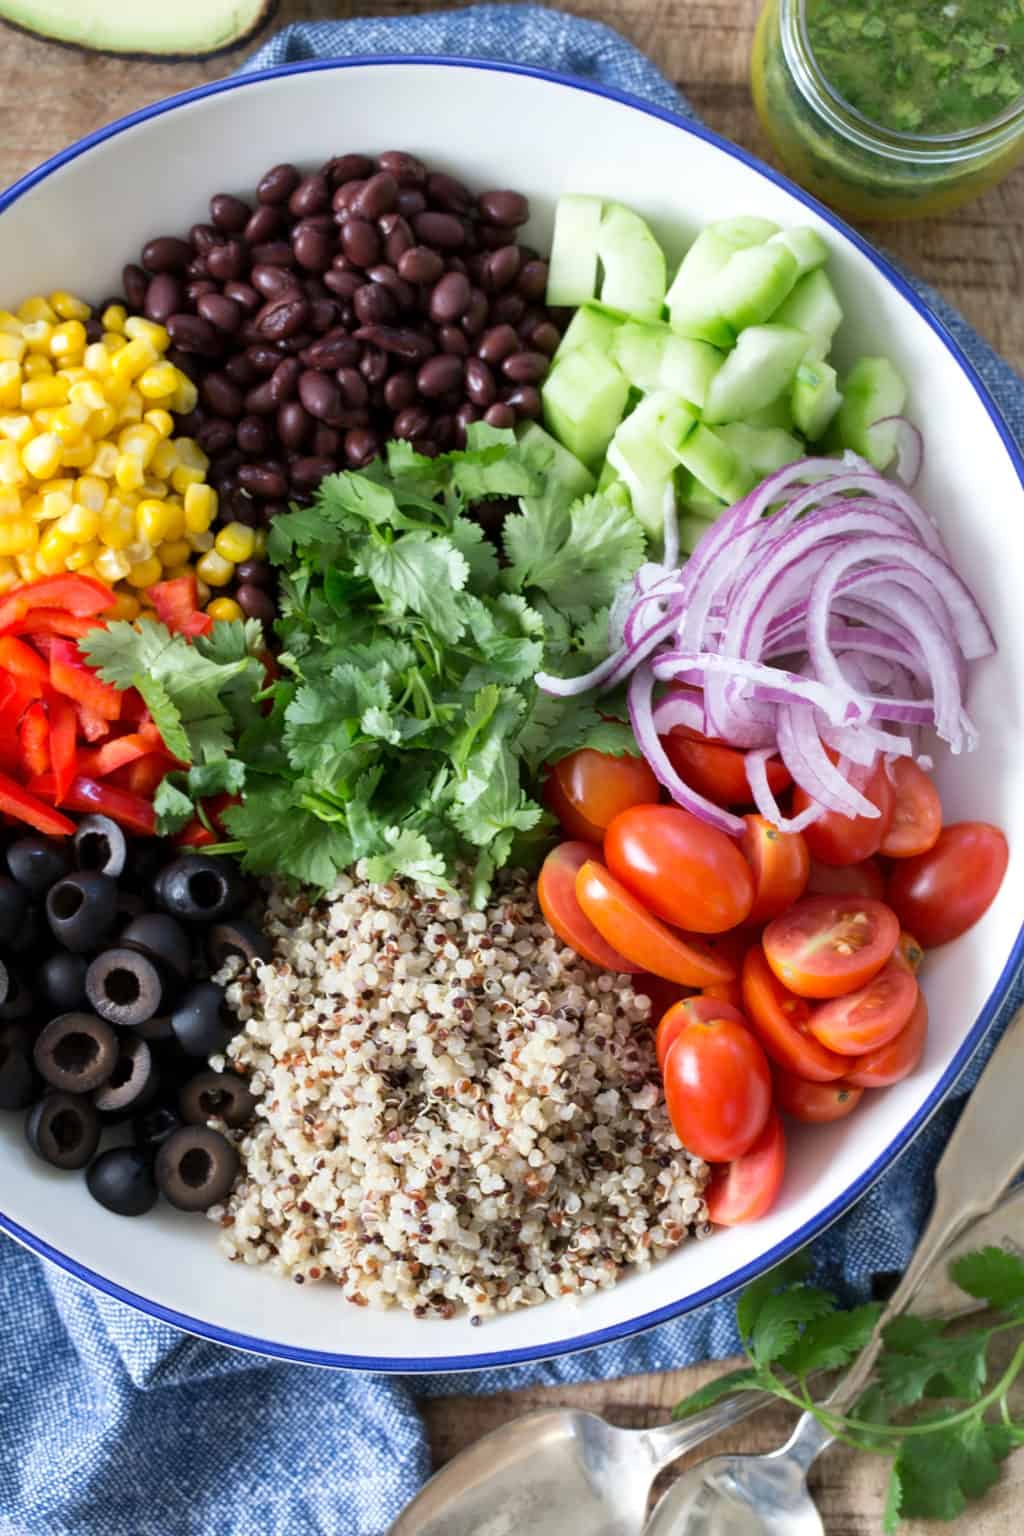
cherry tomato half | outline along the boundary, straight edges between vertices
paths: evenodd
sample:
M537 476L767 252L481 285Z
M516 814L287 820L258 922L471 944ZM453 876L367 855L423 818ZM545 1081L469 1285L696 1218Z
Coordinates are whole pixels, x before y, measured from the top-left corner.
M661 1018L677 1003L692 994L685 986L648 974L638 974L633 984L635 993L647 995L651 1005L648 1023L655 1029Z
M704 997L717 1000L731 1005L742 1012L743 1005L742 986L738 975L729 982L719 983L714 983L702 989L700 995Z
M960 936L978 921L994 900L1004 877L1008 861L1008 849L1005 836L998 828L981 822L962 822L944 827L933 847L920 855L900 861L890 872L886 897L903 924L915 934L925 948L937 947Z
M774 1100L777 1108L792 1118L805 1123L827 1123L844 1118L852 1112L863 1096L863 1088L851 1085L846 1081L841 1080L829 1083L820 1083L803 1079L776 1066L773 1070Z
M629 959L631 971L646 971L683 985L699 987L715 981L730 980L735 969L698 940L673 931L645 908L611 873L594 859L582 864L576 877L576 896L582 911L605 940Z
M600 857L600 850L592 844L581 842L566 842L555 848L546 858L538 878L537 891L538 901L547 922L559 938L592 964L612 971L630 973L639 972L644 968L633 964L608 943L584 914L576 897L576 875L586 861Z
M747 923L764 923L781 914L799 898L807 884L810 862L805 840L800 833L782 833L761 815L751 814L744 817L745 830L740 839L740 847L752 870L755 890L753 904L747 916Z
M811 857L825 864L836 865L854 864L876 853L889 828L895 796L883 759L880 758L861 791L864 797L879 808L880 814L877 818L862 816L849 817L840 812L828 811L805 830L804 834ZM798 786L794 792L792 804L793 814L797 815L813 803L812 798ZM827 748L829 758L836 762L836 754Z
M916 1005L910 1019L902 1031L889 1042L873 1051L860 1056L846 1076L846 1083L863 1088L880 1088L889 1086L903 1079L915 1070L921 1059L926 1042L928 1026L928 1008L923 994L919 991Z
M913 1013L918 993L917 983L911 971L902 961L890 960L867 984L855 991L821 1004L811 1015L810 1028L815 1037L827 1048L846 1055L859 1056L886 1044L904 1028Z
M895 797L890 825L878 848L882 855L894 858L911 857L925 852L935 844L942 829L942 808L938 791L931 777L911 758L899 758L894 761L889 770Z
M669 1049L686 1025L692 1022L708 1023L717 1019L727 1019L747 1027L747 1020L741 1011L727 1002L697 994L675 1004L662 1016L657 1026L655 1042L659 1067L663 1070Z
M762 1048L744 1024L728 1019L714 1019L706 1023L688 1019L669 1047L664 1066L665 1102L676 1134L689 1152L710 1162L730 1162L748 1151L760 1135L771 1110L772 1092L770 1067Z
M671 924L699 933L716 934L734 928L748 916L753 899L754 885L750 870L735 842L724 833L706 824L678 806L635 806L616 817L605 832L604 851L609 869L649 910Z
M589 749L581 749L557 761L551 768L545 791L548 808L557 816L568 837L600 843L604 830L619 813L634 805L658 802L660 793L658 782L644 758L628 755L616 756Z
M885 893L885 877L881 866L876 858L870 857L857 864L838 866L819 863L812 858L806 890L806 894L843 895L861 895L884 901Z
M798 1076L817 1082L829 1082L844 1077L851 1064L850 1059L825 1048L809 1031L811 1007L805 1000L787 991L769 967L759 945L749 952L744 962L742 976L744 1011L751 1027L769 1057L776 1063Z
M761 1135L744 1156L714 1170L704 1194L710 1221L715 1225L730 1226L758 1219L767 1213L776 1201L784 1176L786 1156L785 1138L779 1114L772 1111Z
M672 765L683 780L706 799L723 806L751 804L753 799L746 773L745 753L683 726L676 726L660 741ZM768 784L774 796L778 796L791 782L790 774L778 758L770 758L766 765Z
M764 952L771 969L787 988L801 996L818 999L838 997L861 987L875 975L890 957L899 937L899 922L889 906L867 897L807 896L767 926L762 937Z

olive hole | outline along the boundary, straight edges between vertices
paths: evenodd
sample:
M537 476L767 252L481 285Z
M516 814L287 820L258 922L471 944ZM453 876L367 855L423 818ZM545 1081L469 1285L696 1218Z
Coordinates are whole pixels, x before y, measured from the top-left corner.
M105 833L97 832L86 832L78 840L77 853L79 864L83 870L94 871L102 871L111 860L111 849L109 839Z
M59 920L68 920L74 917L84 902L84 894L77 885L68 884L57 887L51 897L52 911Z
M132 1057L126 1055L120 1057L108 1082L108 1088L117 1089L128 1083L134 1074L134 1061Z
M71 1109L62 1109L51 1119L49 1129L54 1142L61 1153L69 1152L79 1145L82 1133L81 1118Z
M223 1090L216 1089L199 1093L199 1106L207 1118L219 1115L224 1108L230 1107L231 1095Z
M104 984L105 993L110 1002L119 1006L129 1006L138 1000L140 993L140 984L135 972L125 968L114 968L107 974Z
M212 1162L209 1152L202 1148L191 1148L181 1159L178 1171L182 1182L191 1188L197 1189L208 1183L212 1170Z
M207 870L203 870L191 876L188 881L189 891L195 905L202 908L214 908L223 898L223 880L218 874Z
M53 1051L53 1060L59 1070L66 1073L77 1074L87 1070L94 1062L99 1052L99 1045L92 1035L83 1032L66 1034L56 1044Z

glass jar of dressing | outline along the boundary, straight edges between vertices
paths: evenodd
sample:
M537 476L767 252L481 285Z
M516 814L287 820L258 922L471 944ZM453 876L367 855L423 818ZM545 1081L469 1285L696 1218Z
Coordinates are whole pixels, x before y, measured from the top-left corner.
M945 212L997 183L1024 156L1024 13L1018 0L766 0L757 28L752 64L753 94L759 117L781 160L795 180L827 203L857 218L905 218Z

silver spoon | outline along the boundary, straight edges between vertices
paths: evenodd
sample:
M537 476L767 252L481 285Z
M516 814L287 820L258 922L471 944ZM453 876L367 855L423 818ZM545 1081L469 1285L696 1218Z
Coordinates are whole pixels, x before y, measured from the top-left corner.
M1020 1114L1020 1084L1024 1061L1024 1010L1016 1013L967 1103L936 1170L936 1191L932 1213L904 1276L889 1301L871 1340L826 1401L826 1407L842 1412L854 1404L871 1379L885 1323L906 1308L919 1291L924 1275L942 1252L978 1215L992 1211L1005 1187L1024 1161L1024 1130ZM644 1536L826 1536L822 1520L805 1482L809 1467L835 1437L810 1413L804 1413L788 1442L776 1451L758 1456L723 1455L707 1459L683 1474L663 1496L644 1531Z
M391 1528L389 1536L510 1536L528 1529L531 1536L641 1536L652 1486L660 1470L722 1429L749 1416L773 1400L766 1394L738 1394L683 1422L641 1431L615 1428L596 1415L569 1409L541 1410L500 1427L456 1456L427 1483ZM961 1248L1000 1244L1014 1250L1024 1246L1024 1188L1015 1192L953 1245L948 1258ZM945 1262L934 1267L919 1290L920 1309L928 1315L956 1316L976 1308L947 1278Z

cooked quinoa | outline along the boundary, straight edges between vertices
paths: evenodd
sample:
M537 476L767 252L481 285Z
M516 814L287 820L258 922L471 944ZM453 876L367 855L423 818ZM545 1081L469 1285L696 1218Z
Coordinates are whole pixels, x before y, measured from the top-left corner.
M347 877L320 903L276 889L266 914L276 958L231 982L227 997L244 1025L228 1050L229 1065L248 1076L258 1100L253 1126L236 1135L243 1168L228 1203L211 1211L229 1258L274 1269L299 1283L333 1280L356 1305L406 1308L418 1316L450 1316L467 1307L473 1319L558 1297L577 1298L613 1284L631 1266L646 1267L708 1228L703 1194L709 1166L681 1148L667 1117L648 1019L650 1002L624 977L596 970L559 942L540 913L529 877L513 873L501 876L488 910L474 911L462 897L397 882L379 886Z

